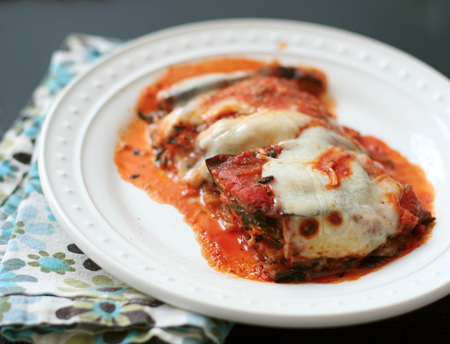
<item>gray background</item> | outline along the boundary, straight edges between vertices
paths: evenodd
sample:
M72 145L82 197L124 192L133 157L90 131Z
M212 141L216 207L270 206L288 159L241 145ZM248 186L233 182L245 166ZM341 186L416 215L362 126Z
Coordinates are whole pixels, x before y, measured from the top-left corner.
M206 1L196 0L175 1L145 0L32 0L28 1L16 0L0 0L0 134L9 127L12 121L30 97L32 91L44 75L52 52L59 47L60 43L69 32L80 32L107 36L128 40L162 28L195 21L222 18L253 17L264 18L281 18L311 22L337 27L359 33L387 43L407 52L429 64L449 78L450 74L450 0L286 0L268 1L258 0L224 1L212 0Z
M424 61L450 78L450 0L281 0L275 1L251 0L205 1L115 0L32 0L28 1L14 0L0 0L0 135L7 129L27 102L32 92L46 72L51 54L69 33L76 32L100 35L128 40L159 29L190 22L223 18L280 18L317 23L352 31L381 41L396 47ZM235 326L226 343L282 343L314 341L318 343L335 341L339 342L380 341L390 343L394 341L417 343L420 336L425 336L430 343L450 343L450 298L448 297L437 303L403 316L366 325L324 330L291 330L271 329L240 325Z

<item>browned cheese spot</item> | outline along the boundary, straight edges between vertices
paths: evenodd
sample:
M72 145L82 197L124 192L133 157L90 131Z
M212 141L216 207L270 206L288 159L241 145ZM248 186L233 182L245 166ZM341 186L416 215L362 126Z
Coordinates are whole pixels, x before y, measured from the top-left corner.
M314 218L307 218L302 221L299 228L300 232L300 234L304 236L305 237L309 238L315 235L318 231L319 225L318 221Z
M336 226L338 226L342 224L343 223L343 219L339 211L333 211L329 213L326 219L327 219L327 221Z

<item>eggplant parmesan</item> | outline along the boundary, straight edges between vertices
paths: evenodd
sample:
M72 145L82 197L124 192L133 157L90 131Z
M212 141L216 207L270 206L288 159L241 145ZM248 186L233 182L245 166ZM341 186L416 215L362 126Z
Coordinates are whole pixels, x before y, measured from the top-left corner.
M139 118L146 130L141 132L148 139L145 159L166 178L183 189L182 203L197 204L201 214L214 220L222 230L222 235L233 237L234 252L245 251L253 258L254 269L236 270L236 257L222 260L222 264L211 264L220 270L234 273L243 277L253 276L247 271L258 271L258 279L281 282L317 281L326 276L340 277L355 271L364 271L384 264L416 247L424 240L434 220L431 213L432 191L421 170L380 141L339 125L325 102L327 80L323 73L315 69L268 64L258 61L225 58L202 63L176 67L144 91L137 107ZM132 152L139 157L144 149L133 147L131 142L124 142L116 151L116 162L122 175L139 186L138 178L129 178L133 171L125 168L123 152ZM204 250L206 254L224 254L220 244L209 237L207 245L215 245L216 250ZM191 224L203 233L209 231L207 222L194 220ZM411 179L422 188L420 199L410 183ZM408 177L400 165L411 169L416 179ZM172 202L181 212L185 208L172 198ZM142 176L142 164L133 176ZM215 262L215 257L207 257L210 262Z

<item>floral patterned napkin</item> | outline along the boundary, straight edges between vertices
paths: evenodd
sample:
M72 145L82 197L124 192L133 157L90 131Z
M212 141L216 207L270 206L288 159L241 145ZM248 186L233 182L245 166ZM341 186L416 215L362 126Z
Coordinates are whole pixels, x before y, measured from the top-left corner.
M87 257L71 240L56 221L45 200L39 180L35 150L41 126L55 98L69 81L102 55L120 45L119 41L100 37L77 34L73 34L66 39L62 48L53 54L48 73L33 94L32 99L12 128L6 133L0 144L0 325L1 335L9 340L51 344L56 343L74 344L103 343L222 343L232 325L172 307L138 291L116 279Z

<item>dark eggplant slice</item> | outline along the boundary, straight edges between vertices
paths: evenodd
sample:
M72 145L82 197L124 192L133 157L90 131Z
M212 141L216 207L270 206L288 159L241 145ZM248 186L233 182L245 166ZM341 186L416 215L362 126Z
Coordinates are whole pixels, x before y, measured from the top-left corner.
M322 94L326 88L325 78L318 74L308 70L295 67L277 66L272 66L262 67L256 71L248 72L220 73L214 74L210 74L189 79L178 84L166 90L160 91L157 96L161 108L166 110L171 109L179 104L184 103L203 93L222 88L253 76L274 76L290 80L294 80L298 82L299 88L316 95Z

